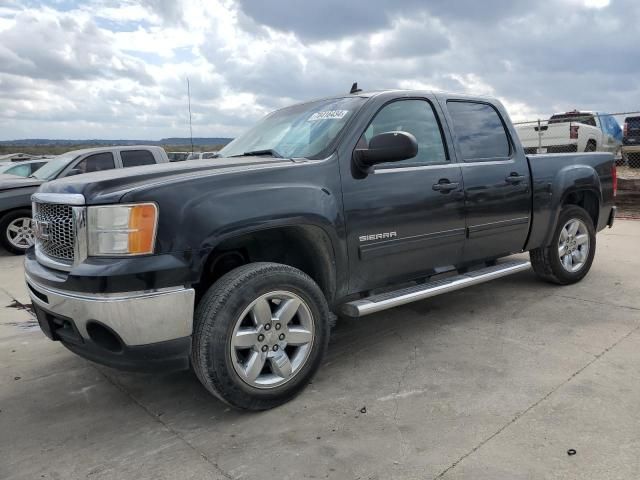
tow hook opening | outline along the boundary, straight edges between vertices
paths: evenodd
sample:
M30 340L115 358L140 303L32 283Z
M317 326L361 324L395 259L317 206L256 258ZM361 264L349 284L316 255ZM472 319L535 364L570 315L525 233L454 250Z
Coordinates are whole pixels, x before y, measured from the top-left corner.
M97 322L92 321L87 323L86 327L88 335L93 342L100 347L105 349L111 352L118 353L122 352L124 348L122 341L112 330Z

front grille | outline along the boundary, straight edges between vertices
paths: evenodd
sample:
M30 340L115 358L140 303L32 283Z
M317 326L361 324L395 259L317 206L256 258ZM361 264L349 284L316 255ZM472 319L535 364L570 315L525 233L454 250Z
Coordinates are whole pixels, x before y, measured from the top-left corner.
M34 208L33 215L35 223L35 228L36 246L40 252L50 257L60 260L72 262L74 259L74 241L73 208L68 205L43 203L34 203Z

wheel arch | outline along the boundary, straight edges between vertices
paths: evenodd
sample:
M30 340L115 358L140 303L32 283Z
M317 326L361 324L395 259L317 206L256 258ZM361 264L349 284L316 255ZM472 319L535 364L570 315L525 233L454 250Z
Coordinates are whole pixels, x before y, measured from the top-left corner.
M240 266L256 262L269 262L285 264L301 270L312 278L318 284L330 305L336 296L337 286L336 255L333 242L329 234L320 226L309 224L281 225L241 232L227 236L219 241L202 262L199 280L195 287L199 299L209 287L225 274Z
M541 184L533 191L533 220L531 228L531 235L524 250L530 250L540 247L549 245L554 232L562 209L565 205L572 204L580 206L588 212L594 222L594 226L597 230L600 213L600 207L603 203L602 192L602 186L599 175L593 167L583 164L575 164L566 166L555 173L552 182Z

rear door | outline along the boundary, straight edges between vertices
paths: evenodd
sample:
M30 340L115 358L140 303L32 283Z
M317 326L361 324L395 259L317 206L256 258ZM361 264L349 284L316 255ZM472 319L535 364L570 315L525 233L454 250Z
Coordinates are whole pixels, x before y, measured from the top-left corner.
M512 140L517 137L507 118L502 105L444 96L443 101L449 124L455 138L456 150L462 170L464 186L467 238L465 243L463 259L468 262L494 258L521 251L525 244L529 229L531 200L530 187L530 175L527 160L521 147Z

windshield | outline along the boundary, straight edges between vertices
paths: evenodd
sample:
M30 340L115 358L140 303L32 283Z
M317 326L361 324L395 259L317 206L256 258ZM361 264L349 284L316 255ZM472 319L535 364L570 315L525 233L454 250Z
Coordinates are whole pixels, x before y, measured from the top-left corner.
M280 156L286 158L321 158L327 154L327 150L349 120L367 99L359 97L341 98L324 100L291 106L274 112L270 114L257 123L254 127L231 142L219 152L221 157L240 156L244 154Z
M59 156L49 161L42 167L30 176L42 180L50 180L54 178L71 162L79 156L75 152L69 152Z

